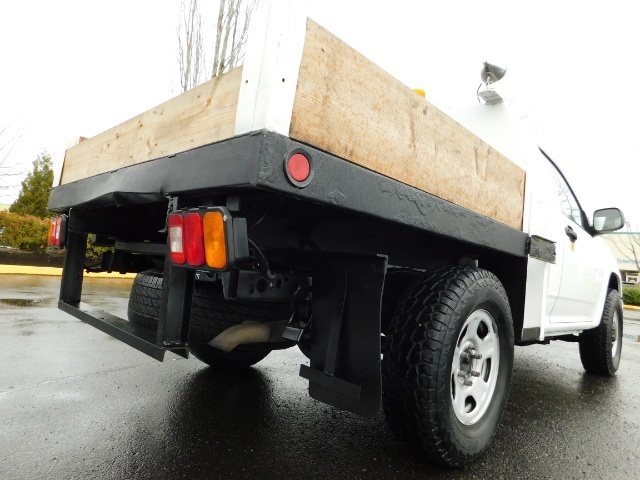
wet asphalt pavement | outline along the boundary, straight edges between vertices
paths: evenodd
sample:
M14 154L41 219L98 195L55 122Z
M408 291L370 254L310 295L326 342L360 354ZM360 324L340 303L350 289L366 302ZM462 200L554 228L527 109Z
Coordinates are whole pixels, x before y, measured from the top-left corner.
M511 391L507 409L490 449L476 464L458 471L425 463L417 453L395 441L380 414L372 419L363 419L316 402L308 397L306 381L298 376L299 364L307 361L296 349L274 352L254 368L241 373L216 373L195 359L186 360L169 353L161 364L55 308L60 277L0 276L0 479L172 479L176 478L325 479L365 478L386 479L453 479L540 478L629 479L640 478L640 343L625 338L621 368L613 379L586 375L581 367L576 344L559 343L517 348ZM130 280L97 279L85 282L83 301L125 317ZM625 322L626 333L640 334L640 323Z

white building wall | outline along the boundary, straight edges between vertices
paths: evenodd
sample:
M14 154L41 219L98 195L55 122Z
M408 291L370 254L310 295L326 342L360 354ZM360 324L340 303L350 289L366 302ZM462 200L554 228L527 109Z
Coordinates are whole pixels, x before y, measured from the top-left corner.
M605 235L602 237L607 245L615 256L621 275L623 282L638 282L638 271L631 245L635 246L636 254L640 263L640 232L616 232L616 233Z

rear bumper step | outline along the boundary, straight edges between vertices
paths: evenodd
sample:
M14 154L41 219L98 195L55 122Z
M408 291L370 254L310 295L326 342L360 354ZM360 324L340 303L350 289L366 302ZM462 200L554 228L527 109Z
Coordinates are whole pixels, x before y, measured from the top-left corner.
M156 344L157 332L139 325L134 324L128 321L82 302L75 304L67 303L59 300L58 305L59 309L85 322L134 348L150 356L159 361L163 361L166 350L173 350L177 355L186 356L188 352L188 347L184 346L174 347L158 347Z

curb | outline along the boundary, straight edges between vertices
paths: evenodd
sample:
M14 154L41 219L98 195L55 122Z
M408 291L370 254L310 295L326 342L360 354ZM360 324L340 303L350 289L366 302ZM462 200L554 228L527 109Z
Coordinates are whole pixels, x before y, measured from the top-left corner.
M624 309L633 310L635 310L640 311L640 307L639 306L631 305L624 305Z
M5 274L33 275L50 276L62 276L62 268L50 267L39 267L15 265L0 265L0 275ZM106 278L127 279L131 279L135 278L135 273L120 274L118 273L107 273L103 272L99 273L90 273L84 272L84 278Z

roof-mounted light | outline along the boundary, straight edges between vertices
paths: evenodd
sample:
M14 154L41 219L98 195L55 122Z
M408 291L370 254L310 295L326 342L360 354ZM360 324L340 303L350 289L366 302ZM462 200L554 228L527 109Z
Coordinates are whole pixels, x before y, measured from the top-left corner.
M495 83L502 79L506 73L506 68L503 68L485 61L481 70L481 79L483 83L478 88L477 95L479 99L482 98L486 104L496 104L502 102L503 98L498 93L492 86Z

